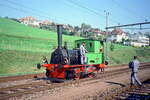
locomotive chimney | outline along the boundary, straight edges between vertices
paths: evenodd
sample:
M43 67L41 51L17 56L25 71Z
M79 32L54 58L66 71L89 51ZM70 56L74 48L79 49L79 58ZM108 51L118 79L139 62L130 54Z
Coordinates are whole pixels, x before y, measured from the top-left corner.
M58 48L61 49L62 47L62 25L57 25L57 29L58 39Z

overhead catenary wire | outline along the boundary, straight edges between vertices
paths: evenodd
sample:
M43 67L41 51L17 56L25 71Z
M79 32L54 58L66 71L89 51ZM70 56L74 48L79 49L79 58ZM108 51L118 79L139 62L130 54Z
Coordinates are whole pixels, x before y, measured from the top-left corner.
M105 15L100 13L96 10L89 8L86 6L84 6L86 5L82 3L82 4L76 2L72 0L67 0L68 2L77 6L88 11L89 12L99 17L101 17L105 18ZM112 22L114 22L118 24L119 22L111 18L110 18ZM103 11L104 11L104 10L103 9Z
M88 8L88 7L82 5L72 0L66 0L69 2L81 8L85 9L91 13L92 13L99 16L106 17L102 14L100 14L93 10Z
M20 9L15 7L12 7L8 5L5 5L5 7L14 9L15 10L25 13L29 13L37 16L42 17L53 20L53 21L56 20L59 22L63 23L67 22L65 21L69 19L66 19L59 17L51 15L52 16L44 16L46 15L50 15L48 14L47 14L44 12L38 9L32 8L22 4L20 6L20 4L14 1L10 0L6 0L4 1L9 3L20 7L21 6L21 8ZM89 7L83 6L81 4L77 4L79 3L73 1L73 4L78 5L78 7L82 7L82 8L87 10L92 13L93 13L98 16L102 16L105 17L105 16L92 9L87 8ZM114 20L110 18L112 20L113 20L113 22L119 23L115 21ZM28 9L28 11L26 10L24 9ZM67 0L69 1L71 0ZM70 22L69 20L68 22ZM3 5L4 7L4 4ZM44 15L41 15L42 14Z
M110 11L109 14L110 12L109 16L110 14L109 18L110 17L109 19L113 22L118 23L116 24L121 23L117 20L114 19L117 19L115 16L114 17ZM101 12L102 13L106 10L102 9L96 9L97 8L93 9L98 13L100 13ZM86 3L82 1L82 2L79 0L77 1L83 4L82 5L88 6L86 5L88 4L84 4ZM100 12L98 11L100 10ZM91 8L90 7L90 9L91 9ZM102 15L103 14L101 14L101 15Z
M25 10L21 10L17 8L9 6L4 4L0 4L0 6L6 7L20 12L25 13L30 13L36 15L40 17L49 18L49 17L37 14L37 13L30 12Z
M27 13L27 12L35 15L35 14L40 17L43 17L48 19L55 20L61 23L66 23L66 20L69 20L67 19L65 19L61 17L56 16L49 14L48 14L45 12L38 9L32 8L25 5L21 5L22 7L20 8L24 8L29 10L31 11L25 11L27 10L15 8L16 11L16 9L21 12L22 11ZM16 2L8 0L4 0L7 2L14 5L19 6L20 6L20 4ZM46 15L51 15L49 16L44 16ZM45 15L40 15L43 14ZM7 6L8 6L8 5L7 4ZM14 7L13 6L13 8L14 8ZM39 15L39 13L40 13L40 14ZM53 18L52 19L52 17L53 17Z
M150 22L143 22L139 23L135 23L131 24L120 25L116 26L106 27L106 29L110 29L119 27L123 27L134 26L140 25L140 29L141 27L141 25L148 24L150 24Z
M121 29L133 30L145 30L145 29L149 30L150 28L123 28Z

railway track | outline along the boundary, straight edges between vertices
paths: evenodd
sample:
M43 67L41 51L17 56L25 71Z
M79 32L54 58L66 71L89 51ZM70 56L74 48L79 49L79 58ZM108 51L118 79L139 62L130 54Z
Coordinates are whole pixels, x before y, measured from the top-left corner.
M4 77L0 77L0 83L2 83L12 81L16 81L26 79L31 79L39 77L45 77L45 74L43 73L35 73L37 74L32 74L22 75L16 76ZM120 65L116 66L109 66L105 69L114 68L112 69L119 68L122 66L126 66L124 65Z
M38 74L34 74L22 75L17 76L5 77L1 77L0 79L0 83L2 83L10 81L16 81L26 79L30 79L38 77L44 77L46 75L43 73L36 73Z
M112 92L111 93L111 94L101 98L103 98L103 100L150 100L150 79L147 80L143 82L144 87L136 87L138 86L134 87L131 88L130 85L127 86L123 88L115 90Z
M39 77L45 77L45 74L43 73L37 73L35 74L20 75L18 76L4 77L0 77L0 83L2 83L12 81L17 81L25 79L31 79ZM122 68L122 66L129 66L126 64L122 64L124 65L110 66L109 66L105 68L107 72L107 69L115 69ZM140 65L144 65L148 63L143 63Z
M105 72L104 74L100 73L96 76L98 77L92 78L87 78L79 80L74 81L70 80L72 81L66 81L62 83L55 83L47 84L47 83L43 81L39 82L35 82L28 84L23 84L10 87L2 88L0 88L0 100L7 100L9 98L17 97L28 94L32 94L36 92L42 91L50 89L52 89L60 87L67 86L73 84L80 84L78 83L91 80L104 79L109 77L113 77L113 76L127 72L129 72L129 69L127 68L123 68L125 69L121 69L110 71ZM143 69L148 69L150 68L148 63L148 65L146 64L144 64L140 69L142 70Z

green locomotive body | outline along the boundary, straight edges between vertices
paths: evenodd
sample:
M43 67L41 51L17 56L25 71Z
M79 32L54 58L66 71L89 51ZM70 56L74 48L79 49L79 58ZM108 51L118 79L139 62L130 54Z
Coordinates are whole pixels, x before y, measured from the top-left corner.
M75 43L75 48L80 48L80 44L81 46L82 42L85 42L86 46L85 44L85 47L88 52L89 53L86 53L87 60L87 64L100 64L104 63L104 49L103 51L104 45L102 41L101 41L89 39L79 39L81 40L76 40Z

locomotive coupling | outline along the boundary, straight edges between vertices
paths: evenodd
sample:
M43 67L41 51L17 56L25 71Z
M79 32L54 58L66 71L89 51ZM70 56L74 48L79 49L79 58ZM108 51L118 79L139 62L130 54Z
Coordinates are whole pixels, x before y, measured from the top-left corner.
M106 64L104 65L108 65L109 64L108 61L103 62Z

